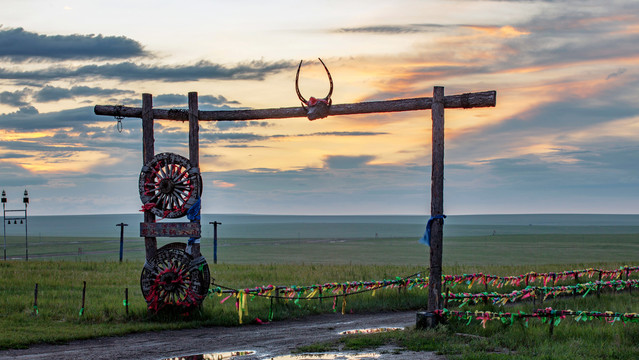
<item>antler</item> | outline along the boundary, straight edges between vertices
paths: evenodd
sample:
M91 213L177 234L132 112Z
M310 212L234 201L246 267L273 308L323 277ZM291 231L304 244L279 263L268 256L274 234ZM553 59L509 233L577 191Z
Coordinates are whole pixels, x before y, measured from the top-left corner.
M333 90L333 81L330 73L328 69L324 63L321 59L322 58L318 58L319 60L322 64L328 76L330 84L330 88L328 93L326 97L324 99L330 102L330 100Z
M303 60L301 60L298 67L296 75L295 86L296 92L301 102L305 104L308 104L308 102L302 95L299 89L299 75L301 67ZM323 66L328 76L330 84L330 88L328 93L326 97L323 99L327 102L330 102L330 99L332 95L333 89L333 82L332 77L328 69L324 63L321 59L322 58L318 58L321 63Z
M307 104L308 102L302 95L299 89L299 85L298 83L299 79L299 75L302 63L302 60L301 60L298 67L296 75L295 84L296 94L297 92L298 97L302 103Z

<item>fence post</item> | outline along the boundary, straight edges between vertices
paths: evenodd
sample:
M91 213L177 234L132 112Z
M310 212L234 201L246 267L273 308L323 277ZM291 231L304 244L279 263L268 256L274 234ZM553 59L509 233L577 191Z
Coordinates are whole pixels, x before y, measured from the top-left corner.
M597 286L597 298L600 298L601 283L602 277L603 272L600 269L599 274L599 280Z
M128 226L128 224L122 223L118 224L115 225L118 226L121 228L120 235L120 242L119 261L122 262L123 260L123 243L124 227L127 226Z
M128 288L125 288L125 308L127 318L129 314L129 309L128 292Z
M82 299L82 305L79 314L79 316L82 316L84 312L85 307L85 303L86 285L86 281L83 281Z
M38 309L37 305L38 291L38 283L35 284L34 295L34 306L33 304L34 310L34 315L36 315L37 316L39 312Z

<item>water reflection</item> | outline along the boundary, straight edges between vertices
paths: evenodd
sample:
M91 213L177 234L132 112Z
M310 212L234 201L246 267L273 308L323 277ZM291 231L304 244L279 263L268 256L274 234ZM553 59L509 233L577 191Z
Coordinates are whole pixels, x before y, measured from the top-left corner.
M270 358L270 360L357 360L378 359L381 355L378 353L355 353L351 354L347 353L311 353L307 354L289 355L284 355Z
M404 328L402 327L379 327L381 328L376 328L356 329L343 331L338 334L342 335L361 334L368 334L386 332L391 331L395 331L404 330Z
M177 357L162 359L165 360L213 360L234 359L238 359L244 356L253 355L257 352L250 350L242 350L244 351L239 351L223 352L215 353L199 354Z

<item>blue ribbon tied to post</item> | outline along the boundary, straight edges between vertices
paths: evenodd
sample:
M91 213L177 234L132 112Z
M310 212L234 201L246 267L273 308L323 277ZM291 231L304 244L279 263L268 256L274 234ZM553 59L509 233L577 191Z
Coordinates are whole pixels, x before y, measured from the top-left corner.
M202 199L197 199L197 200L187 211L187 218L192 222L194 222L200 220L201 200ZM190 237L187 243L189 246L195 243L199 240L199 237Z
M446 216L446 215L441 214L443 215L438 215L430 216L432 217L428 220L425 233L419 241L421 243L426 245L430 247L430 242L431 232L432 222L436 219L442 219L442 223Z

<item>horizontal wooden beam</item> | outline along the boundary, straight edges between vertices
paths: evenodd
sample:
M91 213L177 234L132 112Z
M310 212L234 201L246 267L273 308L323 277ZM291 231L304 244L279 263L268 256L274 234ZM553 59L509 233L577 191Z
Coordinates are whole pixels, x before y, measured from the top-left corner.
M194 222L190 222L186 223L180 222L152 223L146 223L140 223L140 237L200 237L201 229L200 223Z
M332 105L329 110L328 116L388 112L399 112L432 109L432 97L417 98L366 102ZM236 121L306 117L306 112L300 105L300 107L242 110L199 111L199 121ZM465 108L492 107L496 106L496 91L487 91L483 92L467 93L458 95L444 96L444 108ZM96 105L94 111L96 115L118 116L138 118L142 118L142 108L106 105ZM153 118L158 119L184 121L188 121L188 109L153 109Z

